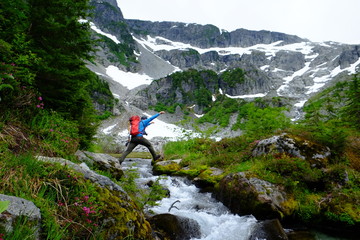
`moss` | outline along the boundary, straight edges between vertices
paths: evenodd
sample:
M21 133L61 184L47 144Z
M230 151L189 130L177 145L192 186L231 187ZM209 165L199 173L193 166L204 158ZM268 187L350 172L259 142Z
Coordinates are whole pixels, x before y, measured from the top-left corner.
M215 186L225 175L224 173L222 174L217 175L213 174L214 169L209 168L204 171L202 171L200 175L198 177L202 179L207 181L208 183L213 185Z
M287 201L282 202L281 207L282 205L282 210L285 216L289 216L293 214L298 208L299 202L297 201L292 197L291 197L286 200Z
M171 162L171 163L164 165L158 164L154 165L153 169L154 173L159 175L164 174L169 174L171 175L177 173L181 168L181 166L175 162Z
M104 222L102 227L104 230L101 236L105 239L116 239L128 237L130 236L136 239L153 239L151 235L152 230L149 222L145 218L141 210L139 210L134 201L133 201L124 193L113 191L106 189L100 189L101 195L100 199L106 204L103 209Z

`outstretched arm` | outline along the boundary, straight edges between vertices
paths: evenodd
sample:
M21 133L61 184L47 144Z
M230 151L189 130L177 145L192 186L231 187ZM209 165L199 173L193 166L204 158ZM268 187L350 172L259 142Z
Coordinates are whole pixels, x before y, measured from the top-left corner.
M144 121L146 124L149 124L152 120L156 118L161 114L165 114L165 111L162 111L150 117Z

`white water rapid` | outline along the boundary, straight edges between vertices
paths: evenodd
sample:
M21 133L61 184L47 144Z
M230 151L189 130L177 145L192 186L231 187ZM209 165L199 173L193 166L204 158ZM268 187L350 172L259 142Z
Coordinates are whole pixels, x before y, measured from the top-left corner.
M195 238L191 240L203 239L204 240L218 240L222 239L231 240L245 240L249 239L253 228L256 224L257 220L252 216L240 216L231 214L225 206L221 203L212 198L210 193L201 193L200 190L184 178L176 177L162 177L159 183L170 190L170 197L162 200L159 205L150 209L157 214L168 213L179 216L190 218L197 221L201 228L201 238ZM140 178L136 180L139 186L144 186L151 180L155 181L158 177L152 175L151 164L150 160L140 159L126 159L122 165L124 170L132 167L136 168L140 175Z

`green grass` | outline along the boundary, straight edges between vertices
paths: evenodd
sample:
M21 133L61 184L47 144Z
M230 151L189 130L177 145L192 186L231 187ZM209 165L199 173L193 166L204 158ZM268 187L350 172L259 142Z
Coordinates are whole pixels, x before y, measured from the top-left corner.
M207 139L193 139L191 140L167 143L164 147L165 159L173 159L178 158L183 159L181 166L191 167L186 171L181 170L177 173L181 175L189 172L189 177L193 178L205 171L211 167L216 167L224 170L225 174L237 172L247 172L250 176L262 179L274 184L284 187L285 191L294 199L288 203L294 206L299 206L295 215L303 221L341 221L347 224L354 224L354 222L360 222L360 209L358 200L360 196L360 173L347 165L345 161L329 162L322 169L312 167L309 161L284 154L272 154L255 157L251 155L252 150L258 141L251 137L245 135L240 137L229 139L224 139L218 142ZM332 192L330 203L326 202L329 192ZM319 214L325 210L329 212L319 218Z

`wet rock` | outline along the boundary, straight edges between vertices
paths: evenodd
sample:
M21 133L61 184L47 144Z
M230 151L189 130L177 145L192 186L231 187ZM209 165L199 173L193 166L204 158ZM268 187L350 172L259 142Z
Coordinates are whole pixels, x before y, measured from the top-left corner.
M195 186L201 189L201 191L206 192L212 192L215 185L221 178L224 172L223 170L216 168L212 167L208 169L199 174L198 176L193 179L193 184L194 182Z
M276 218L280 219L285 215L289 214L291 210L284 208L283 205L287 201L286 194L280 187L263 180L255 178L247 178L244 173L237 173L233 174L229 174L220 181L219 186L215 189L214 196L226 206L234 213L241 215L253 215L258 219L271 219Z
M280 222L276 219L271 219L273 220L266 220L258 223L255 227L249 239L250 240L257 240L261 239L272 240L288 240L288 238Z
M194 220L189 218L177 216L170 214L160 214L156 215L149 219L149 221L154 229L158 229L161 233L162 236L168 239L175 240L188 240L194 238L201 238L200 225Z
M15 225L21 225L26 224L33 232L33 236L35 236L35 239L39 239L39 233L41 225L41 216L40 209L36 207L34 203L30 201L26 200L22 198L0 194L0 201L8 201L10 202L8 207L5 211L0 214L0 228L4 228L6 232L12 232Z

